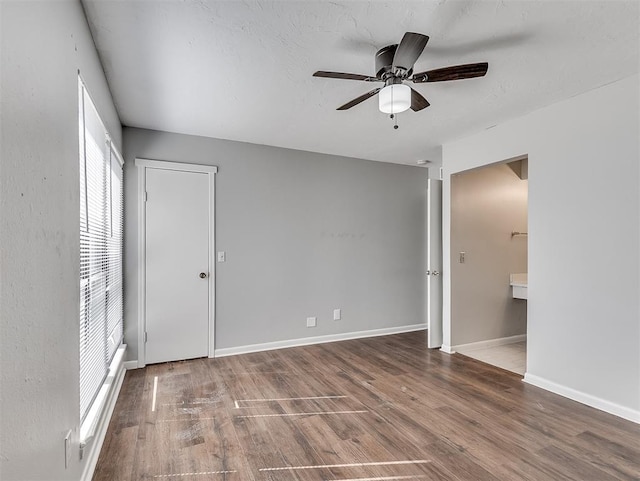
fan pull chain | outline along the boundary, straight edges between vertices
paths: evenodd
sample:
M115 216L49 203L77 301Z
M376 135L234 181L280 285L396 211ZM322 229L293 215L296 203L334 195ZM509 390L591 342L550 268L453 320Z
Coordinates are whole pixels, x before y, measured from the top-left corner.
M394 126L393 128L397 130L399 128L397 122L397 114L394 112L393 111L394 101L393 103L393 98L394 90L392 85L391 92L391 96L392 114L391 112L390 117L393 121L394 119Z

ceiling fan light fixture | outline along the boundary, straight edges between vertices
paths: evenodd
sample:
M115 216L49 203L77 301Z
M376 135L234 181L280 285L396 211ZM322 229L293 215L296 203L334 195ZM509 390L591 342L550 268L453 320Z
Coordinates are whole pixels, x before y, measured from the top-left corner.
M379 102L379 110L384 113L393 114L403 112L409 109L411 105L411 88L407 85L398 83L385 86L378 94Z

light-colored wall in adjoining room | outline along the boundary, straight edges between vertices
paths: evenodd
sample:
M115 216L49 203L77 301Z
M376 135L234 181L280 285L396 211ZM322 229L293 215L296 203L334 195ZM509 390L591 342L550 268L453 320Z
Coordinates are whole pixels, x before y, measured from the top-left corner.
M456 174L451 177L451 248L454 258L451 264L451 305L452 335L456 345L526 334L526 301L512 298L509 274L527 272L527 237L511 237L511 231L527 232L527 180L521 180L507 164L499 164ZM460 263L460 252L464 252L464 263Z
M82 75L116 144L121 145L121 128L79 1L54 1L4 1L0 2L1 62L1 120L0 237L1 245L0 344L2 393L0 399L0 478L8 480L78 480L84 465L79 459L79 206L78 69ZM73 429L71 465L65 470L64 436L68 429Z
M200 137L126 128L125 133L125 277L127 281L125 296L125 338L129 348L136 346L138 337L137 310L138 249L137 171L133 160L141 158L217 165L216 184L216 251L226 251L226 262L216 264L216 349L225 349L272 342L387 328L397 328L424 323L424 235L427 168L383 163ZM317 316L317 328L306 328L307 316ZM332 321L334 308L342 308L342 321ZM132 348L128 358L137 360L137 352Z
M445 263L454 260L450 246L451 175L457 172L528 154L529 176L528 342L527 375L531 381L640 422L640 256L640 168L638 134L639 130L639 76L630 77L550 106L465 139L446 144L443 153L444 172L443 217ZM457 343L450 326L451 279L444 270L444 318L445 344Z

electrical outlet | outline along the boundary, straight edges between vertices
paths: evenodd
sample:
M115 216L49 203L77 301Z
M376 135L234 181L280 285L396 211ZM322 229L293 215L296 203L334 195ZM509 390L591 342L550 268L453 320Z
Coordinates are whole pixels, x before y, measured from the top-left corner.
M341 319L341 309L334 309L333 314L333 320L336 321Z
M317 318L315 317L307 317L306 321L307 327L316 327L317 323Z
M64 439L65 459L65 469L68 469L71 463L71 442L72 430L69 430L66 434Z
M464 262L465 264L465 257L466 253L464 252L459 252L459 263L463 264Z

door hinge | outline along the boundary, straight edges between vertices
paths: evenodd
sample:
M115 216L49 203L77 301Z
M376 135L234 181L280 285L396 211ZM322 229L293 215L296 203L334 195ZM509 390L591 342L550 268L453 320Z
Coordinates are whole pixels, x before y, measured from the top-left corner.
M144 333L144 343L146 343L148 339L148 336L146 330Z
M146 202L148 201L148 194L146 190L143 195L143 199L145 203Z

